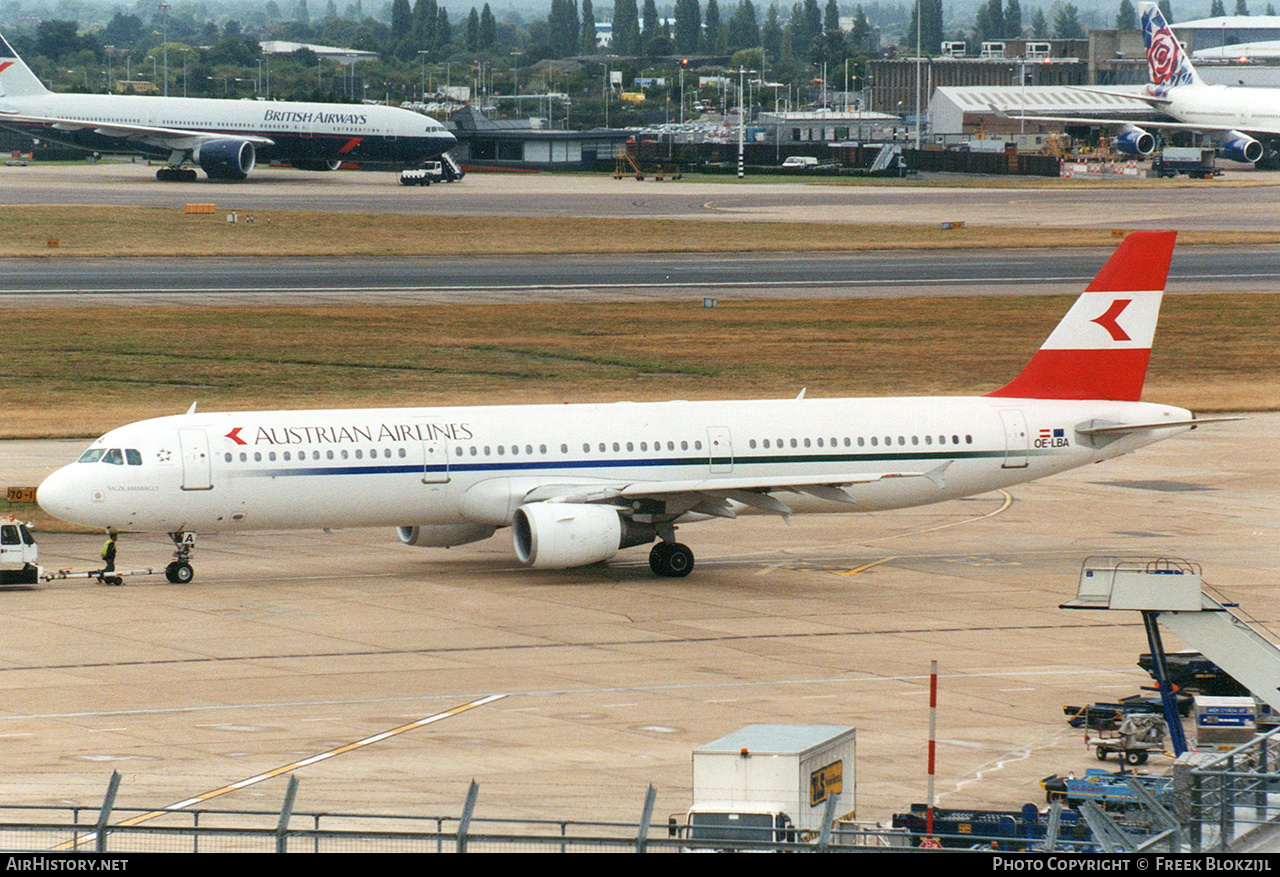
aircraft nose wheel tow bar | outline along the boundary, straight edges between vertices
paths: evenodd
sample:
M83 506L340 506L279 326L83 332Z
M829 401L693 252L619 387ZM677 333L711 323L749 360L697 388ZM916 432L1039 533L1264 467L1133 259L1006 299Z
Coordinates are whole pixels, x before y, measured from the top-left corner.
M186 584L193 580L194 572L191 562L195 547L195 534L180 531L168 533L175 546L173 560L163 569L168 582L176 584ZM155 567L135 570L120 571L100 569L83 572L76 572L69 569L63 569L50 573L40 572L39 577L41 581L65 580L75 578L85 578L96 579L100 584L116 586L123 585L125 577L152 575L160 573Z
M694 567L694 554L686 545L676 542L659 541L652 548L649 557L649 563L652 571L657 575L669 577L683 577L688 575Z

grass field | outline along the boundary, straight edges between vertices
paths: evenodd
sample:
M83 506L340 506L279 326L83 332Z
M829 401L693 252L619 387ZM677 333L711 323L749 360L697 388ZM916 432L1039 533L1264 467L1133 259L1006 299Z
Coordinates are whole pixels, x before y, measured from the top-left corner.
M225 212L186 215L181 208L45 206L8 208L0 214L0 256L194 256L421 255L426 237L434 251L462 255L581 253L778 252L975 247L1111 246L1117 243L1110 230L1036 227L1023 229L971 226L948 230L936 225L854 225L814 222L726 222L591 218L402 216L382 214L304 212L300 211L238 212L239 222L227 223ZM1280 232L1192 232L1180 233L1179 245L1280 243Z
M1072 296L876 299L722 302L713 310L696 303L657 302L613 304L540 303L530 308L501 305L202 308L33 308L5 310L0 325L4 356L0 377L6 415L0 423L0 438L93 436L126 421L184 411L196 400L204 410L276 407L420 405L792 396L805 387L809 396L984 393L1003 385L1019 371L1066 310ZM1144 397L1204 411L1275 409L1280 403L1274 366L1275 340L1280 331L1280 295L1181 295L1166 298Z

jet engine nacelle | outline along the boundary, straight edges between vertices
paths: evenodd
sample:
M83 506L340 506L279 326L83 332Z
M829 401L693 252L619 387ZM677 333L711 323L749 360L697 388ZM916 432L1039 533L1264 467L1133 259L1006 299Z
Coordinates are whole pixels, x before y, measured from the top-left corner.
M512 521L514 547L518 560L524 565L536 568L559 569L583 566L604 561L617 554L623 541L623 521L616 508L604 505L538 502L525 505L516 510Z
M1126 154L1141 156L1147 156L1154 152L1156 144L1154 136L1146 131L1136 128L1125 132L1111 141L1114 148Z
M205 172L210 179L243 180L256 164L256 150L251 142L232 138L204 141L193 151L192 158Z
M333 171L338 169L342 163L340 159L331 159L327 160L293 160L290 162L291 166L299 170L314 171Z
M651 542L657 538L656 527L650 523L640 523L624 517L612 506L575 503L534 502L517 508L512 518L513 543L518 560L524 565L536 568L561 569L589 565L610 559L622 549Z
M1249 163L1257 162L1263 157L1264 149L1262 143L1250 137L1242 137L1224 144L1221 150L1223 157L1233 161Z
M436 525L402 526L397 528L397 533L401 541L408 545L419 547L446 548L478 541L489 538L495 532L495 527L481 524L446 524Z

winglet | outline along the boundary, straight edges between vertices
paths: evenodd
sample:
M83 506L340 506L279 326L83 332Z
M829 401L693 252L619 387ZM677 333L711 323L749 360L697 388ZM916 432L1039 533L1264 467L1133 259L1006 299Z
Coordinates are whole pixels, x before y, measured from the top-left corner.
M1177 232L1133 232L1125 239L1018 377L1001 389L986 395L997 397L1139 401Z

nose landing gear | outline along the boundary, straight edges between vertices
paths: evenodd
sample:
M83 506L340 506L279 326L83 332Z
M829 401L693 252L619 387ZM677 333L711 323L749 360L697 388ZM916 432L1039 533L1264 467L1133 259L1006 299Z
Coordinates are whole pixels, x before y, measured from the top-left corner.
M169 563L165 570L166 579L171 583L180 584L189 583L194 577L194 571L190 561L195 549L195 534L181 531L168 533L175 546L174 560Z

